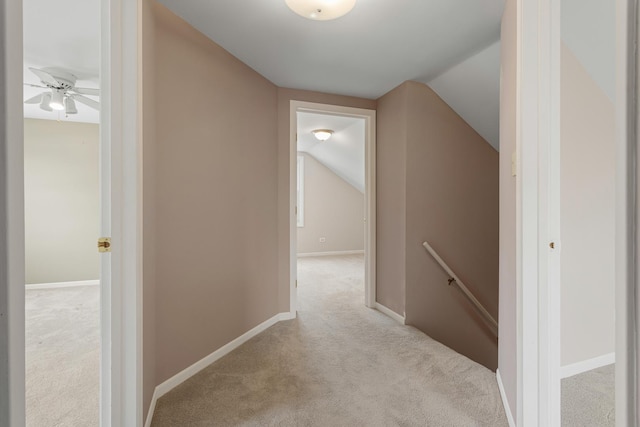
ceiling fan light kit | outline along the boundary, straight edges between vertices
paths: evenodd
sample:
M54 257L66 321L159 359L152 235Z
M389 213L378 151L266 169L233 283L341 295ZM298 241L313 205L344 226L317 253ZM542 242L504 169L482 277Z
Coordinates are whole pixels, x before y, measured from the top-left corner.
M337 19L349 13L355 6L356 0L284 0L289 8L299 15L308 19L322 21Z
M50 105L51 99L51 95L50 93L40 94L40 100L41 98L40 104L40 108L44 110L49 112L53 111L53 110Z
M75 102L72 97L67 97L65 100L65 113L68 115L76 114L78 113L77 108L75 104Z
M64 94L65 93L60 90L52 90L51 96L51 100L49 104L49 105L51 109L59 111L64 110Z
M47 111L65 111L66 115L78 113L76 101L96 110L100 109L100 103L83 95L99 96L99 89L91 88L82 88L74 86L77 79L73 74L63 71L50 68L39 69L33 68L29 68L40 80L43 86L29 84L25 84L26 86L43 88L48 90L25 101L26 104L40 104L41 109Z

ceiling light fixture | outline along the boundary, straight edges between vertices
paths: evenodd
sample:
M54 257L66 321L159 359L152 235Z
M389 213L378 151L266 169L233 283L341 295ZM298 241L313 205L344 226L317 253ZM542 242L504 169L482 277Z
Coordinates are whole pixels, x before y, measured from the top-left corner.
M78 112L76 107L75 102L69 95L64 101L65 105L65 113L68 115L73 114L77 114Z
M323 21L336 19L345 15L351 11L355 5L356 0L285 0L288 7L301 16L313 20Z
M46 111L52 112L52 109L50 106L51 98L51 94L47 93L43 94L42 95L40 104L40 108Z
M327 129L317 129L312 131L312 132L316 139L320 141L325 141L329 139L332 135L334 131Z
M50 108L61 111L65 109L64 104L64 92L60 90L54 89L52 92L51 96L51 100L49 104Z

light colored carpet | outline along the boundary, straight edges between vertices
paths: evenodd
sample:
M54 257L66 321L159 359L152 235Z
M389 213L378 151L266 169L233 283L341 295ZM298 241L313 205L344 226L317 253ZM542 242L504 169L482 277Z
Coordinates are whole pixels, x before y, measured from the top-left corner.
M179 386L158 401L153 422L153 427L172 426L484 426L498 427L507 425L494 373L431 339L414 328L400 325L379 312L366 308L363 303L363 256L300 258L298 292L300 303L298 318L277 324Z
M598 427L615 426L615 365L609 365L562 380L562 425L569 427Z
M99 286L81 286L77 287L46 290L26 290L26 405L27 427L90 427L99 425Z

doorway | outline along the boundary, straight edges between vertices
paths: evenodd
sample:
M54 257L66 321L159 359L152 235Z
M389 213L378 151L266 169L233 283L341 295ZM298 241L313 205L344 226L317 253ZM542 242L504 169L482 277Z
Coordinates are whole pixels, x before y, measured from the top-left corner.
M99 177L100 115L100 0L72 1L71 11L42 0L28 0L23 7L24 35L24 185L25 209L25 309L26 425L73 425L98 426L100 422L100 258L95 244L100 234ZM78 24L61 28L56 24L71 17Z
M290 264L291 270L290 313L295 316L298 306L298 256L309 257L352 256L355 263L360 256L364 271L364 305L375 309L375 111L355 108L295 101L290 102L290 231ZM340 200L330 199L339 195ZM332 207L326 205L330 200Z
M100 158L101 214L100 235L112 237L113 251L100 257L100 327L100 424L133 426L141 423L141 366L140 355L141 324L139 317L141 301L141 279L138 267L141 263L138 185L139 153L137 81L138 73L138 59L137 2L125 2L121 0L99 0L100 54ZM0 71L3 96L2 121L3 154L0 159L5 176L0 194L2 230L0 234L2 262L1 291L0 347L1 359L0 376L7 379L0 394L0 425L25 425L25 318L24 185L23 50L24 2L20 0L1 3L0 12L4 44L1 53L3 66Z

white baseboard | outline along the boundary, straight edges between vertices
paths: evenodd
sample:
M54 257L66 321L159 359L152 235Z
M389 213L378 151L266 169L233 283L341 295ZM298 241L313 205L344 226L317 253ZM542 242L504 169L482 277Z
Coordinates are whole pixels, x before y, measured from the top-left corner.
M324 252L302 253L297 253L297 257L301 258L306 257L313 257L330 256L353 255L360 254L364 254L364 250L352 250L348 251L336 251Z
M376 302L375 305L375 309L386 315L399 323L403 325L405 324L405 317L397 313L385 306L381 304Z
M503 404L508 422L510 427L516 427L516 424L505 392L503 383L500 374L499 369L496 372L496 377L500 394Z
M280 321L290 320L296 318L296 313L288 312L284 312L276 315L260 324L217 350L183 370L157 386L154 391L145 423L145 427L150 427L157 401L160 398L177 386L193 376L216 361L228 354L246 342Z
M601 356L561 367L561 378L566 378L586 372L595 369L605 366L610 365L615 363L615 353L610 353Z
M150 427L157 402L158 398L159 398L158 394L158 390L157 386L154 390L147 415L147 416L144 422L144 427Z
M47 283L35 284L26 284L25 287L26 290L34 290L49 289L64 288L82 286L94 286L100 284L100 280L86 280L82 281L62 282Z
M283 321L295 319L297 317L296 312L284 312L278 314L279 320L279 321Z

